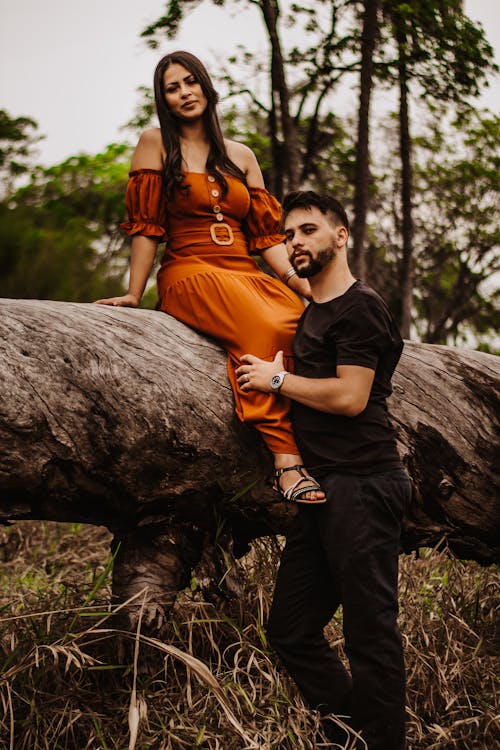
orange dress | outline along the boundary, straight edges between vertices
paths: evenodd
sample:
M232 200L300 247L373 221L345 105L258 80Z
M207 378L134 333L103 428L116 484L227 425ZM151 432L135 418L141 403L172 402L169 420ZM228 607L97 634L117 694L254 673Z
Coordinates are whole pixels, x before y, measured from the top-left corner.
M239 180L226 175L229 191L223 200L220 186L212 175L190 172L184 175L188 190L177 189L173 200L167 202L163 193L161 171L143 169L130 172L126 198L129 220L121 225L128 234L148 236L166 243L157 278L159 301L158 307L193 328L216 339L228 353L228 375L233 390L237 415L243 421L252 423L260 432L268 448L274 453L298 453L289 418L289 401L280 395L241 391L234 374L242 354L251 353L265 360L272 360L278 350L283 349L287 368L292 368L292 341L303 306L299 297L280 281L263 272L251 255L284 241L280 231L281 205L263 188L248 188Z

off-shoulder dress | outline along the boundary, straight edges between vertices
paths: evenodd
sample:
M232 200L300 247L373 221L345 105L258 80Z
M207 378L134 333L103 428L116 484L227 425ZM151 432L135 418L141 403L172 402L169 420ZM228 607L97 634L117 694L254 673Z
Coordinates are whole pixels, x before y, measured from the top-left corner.
M303 302L285 284L262 271L252 256L284 240L280 230L281 209L277 200L265 189L245 186L241 181L227 175L228 191L224 199L215 175L191 172L185 174L185 188L177 189L172 201L165 198L161 171L140 168L130 173L126 196L129 220L121 226L130 235L143 235L166 243L157 277L158 307L193 328L216 339L228 353L228 375L233 390L237 415L243 421L251 423L259 430L268 448L274 453L298 453L289 417L289 401L283 397L254 391L244 393L238 385L235 372L242 354L250 353L271 361L278 350L283 349L287 368L293 368L292 341L298 320L303 311Z

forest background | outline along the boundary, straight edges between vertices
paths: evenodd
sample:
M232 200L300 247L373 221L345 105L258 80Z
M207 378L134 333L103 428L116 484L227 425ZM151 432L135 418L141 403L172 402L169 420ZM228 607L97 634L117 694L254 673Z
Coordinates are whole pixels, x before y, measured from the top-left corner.
M346 203L353 222L351 261L357 274L366 278L385 295L397 316L405 336L433 343L453 343L496 351L498 284L498 114L477 107L478 98L497 72L494 52L481 25L468 19L460 2L366 3L372 16L365 14L365 3L352 1L303 3L241 2L170 2L159 19L137 30L158 56L190 37L191 19L204 10L212 20L213 32L191 50L203 57L203 48L212 49L214 37L224 36L224 18L253 12L248 45L222 43L227 52L207 53L205 60L219 87L227 135L247 142L257 153L269 188L279 197L288 189L299 185L332 191ZM43 148L42 136L30 112L3 111L0 134L0 160L3 176L0 209L0 295L87 301L124 290L129 244L117 228L124 212L123 194L132 145L141 129L153 121L150 87L139 87L136 112L124 126L122 139L96 154L80 152L49 168L37 163L37 150ZM33 78L36 89L57 90L58 81ZM142 304L154 306L154 284ZM73 112L74 130L78 130L79 111ZM92 120L100 121L98 105ZM63 100L68 83L57 98Z
M157 12L137 30L157 58L170 49L184 47L204 58L220 89L226 134L249 144L257 153L268 187L279 196L297 185L332 191L345 202L353 220L352 263L389 301L407 338L479 348L498 353L498 171L499 115L477 105L485 84L497 72L487 32L466 15L459 0L396 2L372 0L308 0L300 4L262 0L219 0L202 4L211 13L206 45L188 43L190 21L201 5L194 0L157 1ZM148 644L166 658L163 673L140 677L132 666L110 662L107 628L110 572L109 535L103 528L25 523L0 531L0 553L5 565L0 582L1 623L0 747L103 748L134 746L139 732L141 748L242 748L242 735L260 737L263 748L321 748L322 738L317 716L306 710L267 646L264 628L280 546L276 540L261 540L242 563L247 582L244 623L230 611L212 609L200 598L195 577L179 600L169 642L186 654L184 661L163 643ZM139 88L135 113L124 124L123 137L96 153L79 151L49 166L39 161L42 133L30 111L0 111L0 296L87 302L121 292L126 286L129 244L119 231L131 150L139 132L154 121L149 87ZM499 730L494 675L498 651L494 644L496 569L452 559L442 550L402 559L402 619L408 666L409 747L413 750L456 748L480 750L493 744ZM234 45L226 54L222 17L232 13L244 15L250 8L261 27L262 45ZM204 681L203 665L209 665L230 699L242 733L226 717ZM33 89L52 88L55 81L38 80L33 59ZM343 645L339 620L328 631L333 643ZM155 306L154 277L142 305Z

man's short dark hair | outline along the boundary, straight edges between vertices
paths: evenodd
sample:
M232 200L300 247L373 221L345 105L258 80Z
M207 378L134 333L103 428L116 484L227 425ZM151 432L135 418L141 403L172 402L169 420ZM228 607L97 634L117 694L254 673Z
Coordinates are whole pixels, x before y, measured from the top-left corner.
M333 214L348 231L350 230L348 217L342 204L332 196L328 195L321 195L311 190L289 192L285 197L282 204L283 210L283 222L291 211L298 208L304 208L317 207L324 215Z

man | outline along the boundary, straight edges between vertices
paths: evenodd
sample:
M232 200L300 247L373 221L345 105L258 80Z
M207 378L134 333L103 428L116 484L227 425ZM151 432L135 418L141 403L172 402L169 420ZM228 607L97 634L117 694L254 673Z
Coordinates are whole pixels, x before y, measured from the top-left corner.
M299 507L295 525L288 536L279 571L268 628L270 641L309 704L325 712L347 717L371 750L400 750L404 749L405 677L401 638L397 623L397 588L400 524L411 494L410 483L397 453L395 435L388 418L386 400L391 391L391 378L404 345L392 316L382 298L365 283L354 278L346 261L349 226L344 207L333 198L305 190L288 194L283 205L285 234L290 261L298 275L309 279L313 298L299 321L294 344L295 374L285 372L281 351L271 363L246 354L237 372L241 388L268 392L277 391L292 400L292 417L299 448L309 473L320 481L328 502L314 507ZM325 639L323 630L341 604L343 609L343 625L350 675Z

